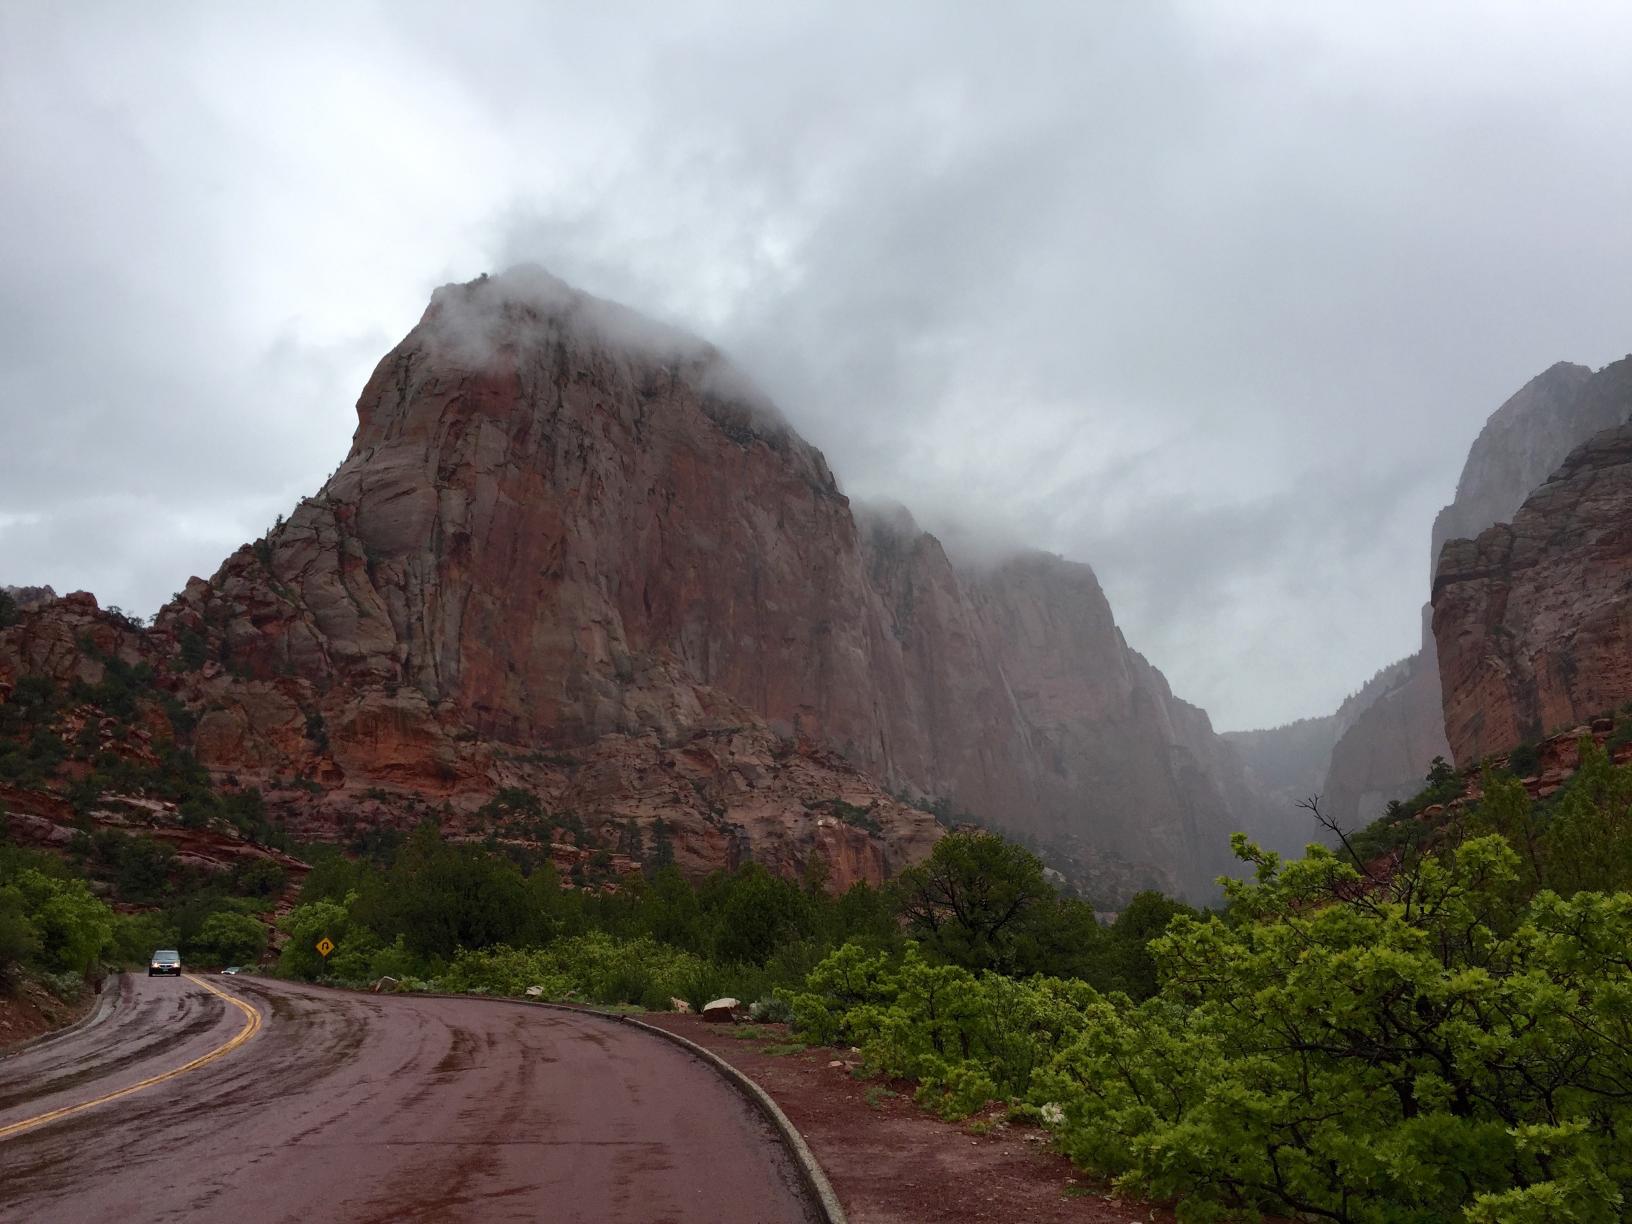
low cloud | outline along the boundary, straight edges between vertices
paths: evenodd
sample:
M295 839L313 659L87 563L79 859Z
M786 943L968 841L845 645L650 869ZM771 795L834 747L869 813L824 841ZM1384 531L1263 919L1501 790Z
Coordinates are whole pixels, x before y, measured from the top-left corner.
M1415 647L1429 527L1483 418L1528 378L1560 357L1600 366L1632 344L1632 156L1620 127L1632 101L1623 53L1632 25L1621 6L1317 6L1256 0L1243 5L691 6L618 13L524 4L226 7L12 6L0 11L0 155L10 171L0 207L0 412L0 581L82 586L143 613L319 484L347 449L355 399L374 363L418 320L435 287L526 263L719 347L745 381L721 391L763 389L859 499L896 499L947 540L1016 541L1093 563L1129 638L1225 727L1324 712L1378 666Z

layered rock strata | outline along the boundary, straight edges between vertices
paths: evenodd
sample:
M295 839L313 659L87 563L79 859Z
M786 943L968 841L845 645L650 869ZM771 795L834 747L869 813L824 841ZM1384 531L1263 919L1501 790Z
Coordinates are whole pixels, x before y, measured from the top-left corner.
M193 747L210 769L239 778L304 781L300 819L331 822L368 790L388 788L462 811L511 786L604 821L674 824L677 856L695 869L753 858L793 871L818 848L844 878L876 879L928 851L937 828L922 806L1132 864L1128 878L1201 897L1227 861L1227 834L1254 819L1256 798L1233 751L1122 638L1090 569L1038 554L963 573L905 514L855 514L824 461L711 347L581 293L534 269L438 290L419 325L378 365L362 394L351 452L322 490L206 581L195 578L159 615L150 640L199 718ZM0 637L0 670L29 650Z
M1632 426L1604 431L1574 451L1508 522L1489 528L1474 539L1450 541L1442 552L1434 587L1434 629L1443 684L1443 713L1450 744L1459 766L1574 725L1632 699Z

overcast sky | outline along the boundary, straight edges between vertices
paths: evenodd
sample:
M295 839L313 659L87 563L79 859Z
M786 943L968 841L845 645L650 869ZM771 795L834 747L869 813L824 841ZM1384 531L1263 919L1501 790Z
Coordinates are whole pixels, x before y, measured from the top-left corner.
M346 451L361 383L439 285L524 260L697 332L733 354L827 457L852 496L901 500L927 524L1022 540L1094 565L1128 638L1225 729L1320 714L1417 641L1431 524L1483 419L1528 378L1559 358L1600 366L1632 349L1632 9L1624 4L1117 4L112 4L0 1L0 581L85 589L143 615L320 484Z

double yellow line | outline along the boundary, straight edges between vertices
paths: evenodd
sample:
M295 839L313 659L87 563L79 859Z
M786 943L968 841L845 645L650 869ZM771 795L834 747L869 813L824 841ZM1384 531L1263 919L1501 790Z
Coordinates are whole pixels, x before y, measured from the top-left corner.
M262 1027L260 1012L250 1004L218 988L204 979L188 974L186 979L218 996L244 1014L246 1021L242 1029L225 1043L177 1068L148 1078L126 1087L78 1104L67 1106L0 1127L1 1140L139 1092L191 1072L229 1054L250 1040Z

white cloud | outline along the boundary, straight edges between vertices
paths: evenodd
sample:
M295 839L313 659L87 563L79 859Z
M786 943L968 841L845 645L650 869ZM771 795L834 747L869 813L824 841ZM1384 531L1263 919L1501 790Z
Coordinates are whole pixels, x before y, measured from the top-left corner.
M525 260L696 332L734 353L858 494L902 500L931 525L952 513L1094 564L1129 637L1225 726L1318 713L1415 640L1429 525L1486 413L1557 358L1604 364L1632 346L1632 154L1619 127L1632 102L1623 56L1632 21L1620 5L1250 3L1115 6L538 5L10 6L0 11L0 268L0 579L92 587L107 601L146 611L320 482L344 452L367 371L421 313L434 285Z

